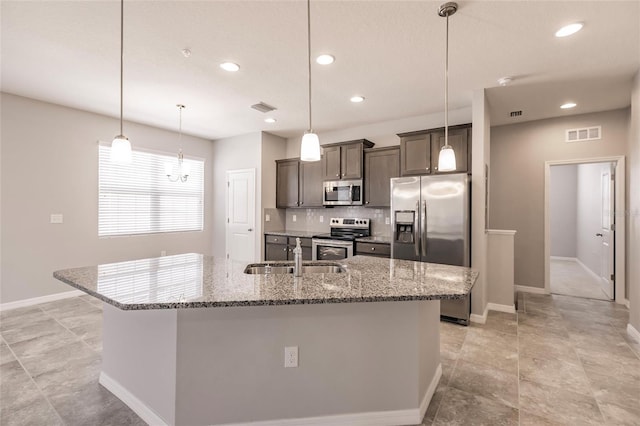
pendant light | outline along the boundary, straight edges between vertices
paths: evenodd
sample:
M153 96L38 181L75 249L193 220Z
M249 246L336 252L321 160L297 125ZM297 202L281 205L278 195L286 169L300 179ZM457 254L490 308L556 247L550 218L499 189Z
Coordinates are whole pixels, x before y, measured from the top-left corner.
M438 164L438 170L443 172L456 170L456 163L455 152L448 142L448 64L449 24L449 16L455 14L458 8L457 2L448 2L441 5L438 11L439 16L446 17L446 32L445 77L445 145L440 149Z
M121 0L120 45L120 133L113 140L111 145L110 158L112 162L121 163L132 163L132 158L131 145L127 137L123 133L123 56L123 30L124 0Z
M184 163L183 158L183 153L181 147L178 154L178 166L176 175L173 172L173 164L169 162L165 164L165 173L170 182L175 182L180 181L184 183L187 181L190 171L190 166L188 163ZM182 136L182 110L186 107L180 103L176 105L179 109L179 145L182 146L181 140Z
M311 30L310 17L310 0L307 0L307 13L308 35L308 96L309 127L307 132L303 136L301 141L300 160L309 162L318 161L321 159L319 138L312 130L312 111L311 88L311 69L310 34Z

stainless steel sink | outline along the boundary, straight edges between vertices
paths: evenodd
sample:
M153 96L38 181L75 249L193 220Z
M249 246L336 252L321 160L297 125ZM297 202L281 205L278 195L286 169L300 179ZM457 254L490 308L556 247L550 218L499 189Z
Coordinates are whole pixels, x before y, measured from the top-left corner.
M248 264L244 271L245 274L257 274L261 275L272 274L293 274L294 270L294 266L292 265L266 264L264 263ZM302 271L303 274L334 273L341 273L346 272L344 268L338 264L334 263L317 263L313 264L303 264Z

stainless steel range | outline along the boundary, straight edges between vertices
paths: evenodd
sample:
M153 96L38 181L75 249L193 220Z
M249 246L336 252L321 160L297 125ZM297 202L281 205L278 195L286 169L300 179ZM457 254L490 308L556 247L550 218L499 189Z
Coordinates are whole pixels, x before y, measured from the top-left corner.
M356 218L330 218L330 233L317 235L312 238L312 260L338 260L347 258L353 256L354 241L357 238L370 236L370 219Z

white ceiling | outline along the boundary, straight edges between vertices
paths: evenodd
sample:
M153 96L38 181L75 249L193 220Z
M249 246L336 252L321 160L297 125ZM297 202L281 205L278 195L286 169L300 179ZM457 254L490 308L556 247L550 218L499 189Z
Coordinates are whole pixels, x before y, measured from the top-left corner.
M179 103L184 103L183 124L184 132L212 139L263 130L289 138L303 132L307 126L306 1L138 1L126 0L125 5L125 119L176 130ZM492 88L488 91L493 124L509 123L508 111L523 110L521 121L629 106L631 78L640 66L640 1L459 1L460 9L450 20L450 109L470 107L473 89ZM312 65L314 130L320 132L443 111L445 20L436 14L441 1L311 1L312 34L312 56L329 52L337 57L333 66ZM1 1L2 91L113 116L119 114L119 1ZM576 21L586 22L583 30L570 38L558 39L552 35L561 25ZM265 115L248 107L261 101L277 107L275 124L265 124ZM238 73L223 72L217 65L227 59L242 65ZM557 108L566 100L575 100L579 106L568 113ZM497 78L514 76L512 86L497 87ZM348 99L355 93L366 97L365 103L351 104ZM192 57L184 58L181 49L190 48Z

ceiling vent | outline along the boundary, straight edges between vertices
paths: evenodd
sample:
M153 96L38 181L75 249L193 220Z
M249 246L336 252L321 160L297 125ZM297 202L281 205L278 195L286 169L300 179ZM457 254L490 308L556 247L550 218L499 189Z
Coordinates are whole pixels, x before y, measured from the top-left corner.
M520 110L518 111L514 111L510 112L510 117L515 118L513 117L518 117L522 116L522 111Z
M585 141L596 140L601 139L601 126L596 126L592 127L575 129L566 129L566 142L580 142Z
M266 104L262 102L250 106L252 108L263 113L267 113L276 110L276 108L267 104Z

